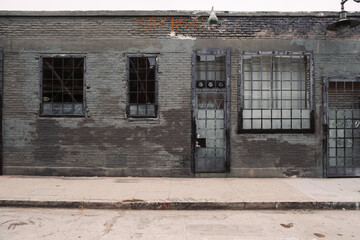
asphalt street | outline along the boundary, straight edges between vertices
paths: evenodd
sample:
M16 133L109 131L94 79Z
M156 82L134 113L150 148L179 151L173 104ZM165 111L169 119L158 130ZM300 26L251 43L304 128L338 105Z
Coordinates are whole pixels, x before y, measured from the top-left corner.
M324 211L316 210L290 210L286 211L274 210L244 211L144 211L76 209L13 208L0 208L0 240L10 240L25 239L30 240L47 239L51 240L76 239L96 240L109 239L132 239L171 240L179 239L222 240L244 239L248 240L257 239L285 240L346 239L360 239L360 218L359 211L339 210Z

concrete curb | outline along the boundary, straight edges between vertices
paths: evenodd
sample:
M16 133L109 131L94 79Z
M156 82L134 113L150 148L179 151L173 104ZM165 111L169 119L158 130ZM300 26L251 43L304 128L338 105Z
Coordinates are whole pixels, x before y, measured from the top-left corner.
M315 210L360 210L360 202L146 202L142 201L126 202L99 202L77 201L48 201L16 200L0 200L0 207L24 207L31 208L29 207L40 208L67 208L90 209L107 209L130 210L290 210L294 209Z

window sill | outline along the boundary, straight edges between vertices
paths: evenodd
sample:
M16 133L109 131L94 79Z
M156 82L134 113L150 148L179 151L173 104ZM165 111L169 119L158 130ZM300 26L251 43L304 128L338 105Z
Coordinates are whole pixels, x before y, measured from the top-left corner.
M137 118L132 117L128 117L127 119L129 122L138 123L156 124L160 123L160 121L159 117L154 118L142 117L144 118L135 117Z
M38 117L45 118L86 118L86 116L84 115L42 115L42 114Z
M237 130L238 135L239 134L312 134L315 132L314 129L278 129L274 130L254 129L241 129Z

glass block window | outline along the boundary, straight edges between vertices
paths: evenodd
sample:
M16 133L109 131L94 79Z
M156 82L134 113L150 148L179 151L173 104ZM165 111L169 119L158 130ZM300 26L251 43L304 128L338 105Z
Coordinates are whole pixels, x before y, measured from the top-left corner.
M129 117L157 117L157 56L141 56L128 56L128 100L127 113Z
M254 52L243 52L240 57L240 104L239 109L240 125L239 130L254 130L264 132L281 132L285 131L294 132L308 130L312 129L312 112L313 108L312 97L312 80L311 55L304 53L292 53L286 52L282 53L268 52L264 53Z
M41 79L41 114L50 116L55 115L75 115L83 116L85 112L84 99L85 95L84 90L84 68L85 64L84 57L41 57L41 72L42 70Z

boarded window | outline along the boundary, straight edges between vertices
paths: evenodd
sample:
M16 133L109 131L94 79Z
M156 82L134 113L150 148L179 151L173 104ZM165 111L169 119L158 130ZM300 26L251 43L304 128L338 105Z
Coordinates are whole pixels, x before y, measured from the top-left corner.
M78 115L83 116L85 107L84 106L84 57L42 57L41 62L42 60L42 96L41 103L42 101L41 112L42 115Z
M154 56L128 56L128 106L127 113L129 117L157 117L157 58Z
M311 58L310 54L298 53L276 53L272 52L262 53L248 53L246 52L241 55L241 69L240 84L241 88L240 95L240 130L260 130L266 132L286 131L291 132L295 132L305 130L310 130L312 125L312 85Z

